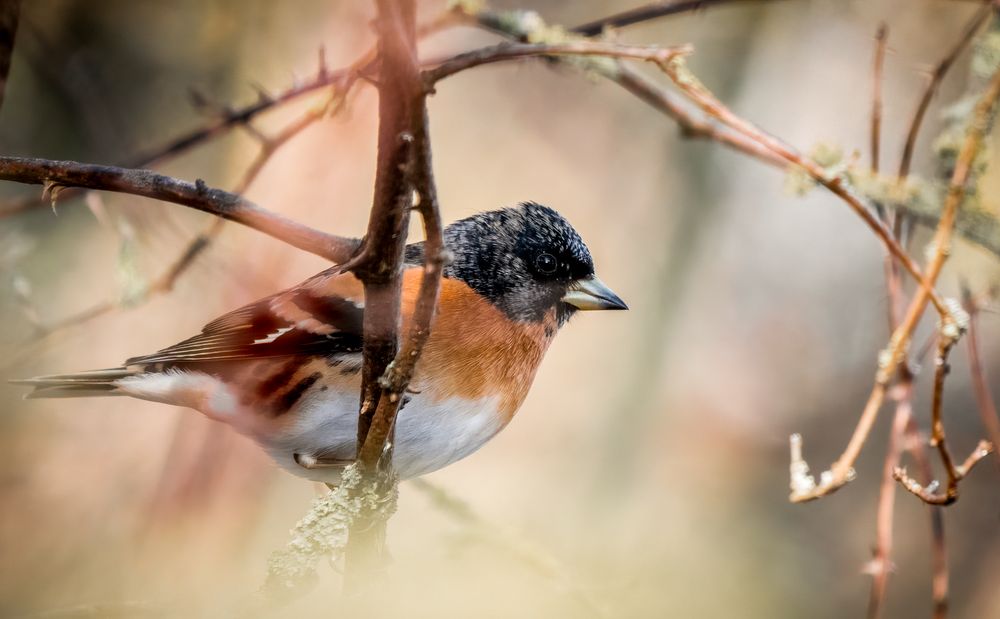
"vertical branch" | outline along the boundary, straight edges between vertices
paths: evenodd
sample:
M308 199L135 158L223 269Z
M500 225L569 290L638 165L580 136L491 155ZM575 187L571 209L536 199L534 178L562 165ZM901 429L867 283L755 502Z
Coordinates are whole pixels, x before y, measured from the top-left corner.
M357 467L380 499L395 497L397 481L392 470L392 438L396 416L430 330L436 310L443 268L448 260L432 171L426 104L428 89L421 74L416 53L415 7L412 0L378 0L380 129L378 163L374 200L368 232L353 271L365 285L364 359L357 445ZM384 563L384 541L389 512L377 505L364 505L350 528L347 558L349 585L355 587ZM400 351L402 262L411 207L420 211L425 229L424 271L406 342Z
M354 271L365 287L366 309L364 317L364 349L363 382L358 432L359 453L366 440L378 403L380 392L378 381L397 352L400 306L401 264L412 199L412 185L408 175L412 150L412 107L409 102L423 96L416 55L414 6L412 0L377 0L378 53L380 66L378 76L379 110L378 154L373 207L361 253L364 259Z
M6 84L11 65L16 32L19 20L21 0L0 0L0 107L3 103Z
M1000 465L1000 417L986 378L986 370L982 362L978 341L978 320L979 306L969 290L963 287L963 306L970 317L966 344L973 387L982 423L991 442L997 448L995 452L997 464Z
M885 22L879 24L875 37L876 45L873 63L873 91L871 121L871 136L870 140L871 154L871 168L873 173L877 174L879 170L880 152L880 139L882 115L882 79L888 32Z
M908 376L906 381L900 383L893 391L892 395L896 402L896 410L888 444L878 502L876 521L876 546L873 557L867 569L873 578L867 615L869 619L881 618L888 587L889 575L892 571L893 523L896 483L893 477L893 472L899 461L905 440L906 429L912 420L912 381Z
M377 497L391 497L396 487L391 469L377 470L383 446L390 443L391 423L376 451L375 457L371 457L372 448L366 449L370 429L379 411L381 392L379 380L396 355L400 329L402 262L413 192L410 172L413 140L412 101L424 96L416 56L415 6L412 0L377 0L378 63L379 119L377 164L373 203L368 228L354 272L364 285L365 298L362 382L357 439L358 467L366 485L373 486ZM369 578L383 563L386 520L378 506L366 503L350 526L346 553L348 585L355 590L361 589ZM392 406L391 416L383 411L381 417L394 416L399 403L386 401L382 406Z

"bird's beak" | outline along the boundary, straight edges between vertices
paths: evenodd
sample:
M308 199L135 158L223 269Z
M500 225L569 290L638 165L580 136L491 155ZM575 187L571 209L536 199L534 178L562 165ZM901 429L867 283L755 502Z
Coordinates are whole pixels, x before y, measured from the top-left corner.
M562 301L581 310L628 310L627 305L598 278L593 275L576 281L570 285L566 293L562 298Z

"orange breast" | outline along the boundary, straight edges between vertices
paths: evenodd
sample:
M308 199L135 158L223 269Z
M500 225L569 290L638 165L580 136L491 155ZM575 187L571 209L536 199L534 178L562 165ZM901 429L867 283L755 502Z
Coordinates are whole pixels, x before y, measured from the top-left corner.
M554 310L542 323L515 322L461 281L445 278L442 282L438 314L414 376L412 388L436 399L459 397L472 400L497 396L504 424L509 421L525 398L538 368L556 330ZM404 317L411 315L418 295L422 269L413 268L404 272L402 305ZM404 329L408 328L409 321L404 318Z

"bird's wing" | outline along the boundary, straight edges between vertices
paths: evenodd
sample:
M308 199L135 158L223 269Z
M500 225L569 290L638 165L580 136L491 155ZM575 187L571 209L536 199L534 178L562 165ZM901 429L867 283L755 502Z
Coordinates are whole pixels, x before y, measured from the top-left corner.
M205 326L200 334L152 354L126 360L126 365L158 365L163 368L178 365L307 354L324 355L360 352L362 345L364 299L362 283L350 273L341 273L334 267L293 288L250 304L224 315Z

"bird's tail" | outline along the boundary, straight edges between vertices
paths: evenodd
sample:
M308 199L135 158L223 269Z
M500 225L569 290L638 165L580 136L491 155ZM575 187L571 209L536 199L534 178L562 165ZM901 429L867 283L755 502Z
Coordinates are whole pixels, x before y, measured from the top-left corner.
M130 368L120 367L101 370L96 370L70 374L44 376L28 379L12 380L11 383L32 386L33 390L25 396L26 399L47 398L63 398L126 395L118 389L117 381L143 372L138 368Z

